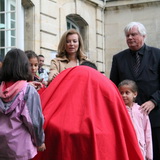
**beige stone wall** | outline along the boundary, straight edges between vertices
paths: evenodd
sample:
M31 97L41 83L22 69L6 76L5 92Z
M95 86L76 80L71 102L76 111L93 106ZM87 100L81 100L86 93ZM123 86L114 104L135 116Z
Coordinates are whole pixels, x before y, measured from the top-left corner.
M148 37L146 43L153 46L160 48L160 14L159 10L160 6L160 0L130 0L106 1L106 3L100 0L22 0L22 4L24 5L25 9L25 49L33 49L38 54L42 54L46 57L45 61L46 67L49 67L53 54L50 53L56 52L60 38L67 28L66 21L66 17L72 14L76 14L77 18L83 19L87 25L83 34L85 45L85 50L88 56L98 67L99 71L105 71L106 75L109 76L112 60L112 56L123 49L127 48L125 41L125 37L123 31L125 25L132 21L138 21L142 23L146 26Z
M50 66L50 61L52 58L51 52L56 52L60 38L67 28L66 23L66 16L71 14L75 14L82 18L83 20L87 22L88 26L87 27L87 31L85 36L87 40L85 40L85 46L87 56L94 62L96 63L100 71L105 71L104 54L104 49L103 51L104 45L104 16L102 6L103 8L103 1L88 0L84 1L80 0L40 0L42 1L36 0L30 0L33 5L29 7L24 11L26 12L25 17L27 26L26 30L28 30L25 42L25 49L33 49L38 54L43 54L46 58L45 62L46 66ZM33 11L33 13L29 12Z
M109 76L112 60L113 55L127 48L127 47L123 30L124 30L124 28L128 23L132 21L136 21L140 22L144 24L147 30L147 37L146 44L149 45L160 48L160 17L160 10L159 12L160 4L160 0L129 0L131 1L115 2L107 3L106 7L105 18L105 35L106 39L105 43L106 47L106 72L107 76Z

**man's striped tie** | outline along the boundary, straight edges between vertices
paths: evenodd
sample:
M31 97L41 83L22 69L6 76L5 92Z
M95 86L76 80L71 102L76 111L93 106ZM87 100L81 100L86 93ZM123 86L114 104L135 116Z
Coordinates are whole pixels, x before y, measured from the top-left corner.
M138 75L140 64L141 60L140 62L140 57L139 52L136 52L135 55L136 60L134 65L133 68L135 75L136 77Z

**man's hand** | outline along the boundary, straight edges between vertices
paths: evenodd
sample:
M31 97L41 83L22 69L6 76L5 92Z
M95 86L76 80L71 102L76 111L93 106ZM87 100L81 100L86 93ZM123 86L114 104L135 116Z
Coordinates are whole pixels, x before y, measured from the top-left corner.
M148 102L143 103L140 108L141 111L147 114L148 114L155 108L155 104L151 101L146 101Z

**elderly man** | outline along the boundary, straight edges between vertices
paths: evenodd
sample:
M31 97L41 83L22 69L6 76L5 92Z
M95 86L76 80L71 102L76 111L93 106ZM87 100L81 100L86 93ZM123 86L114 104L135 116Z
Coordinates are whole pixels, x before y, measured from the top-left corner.
M111 69L110 78L117 86L122 80L127 79L129 79L134 80L137 84L139 89L139 93L136 100L141 106L141 110L148 114L149 114L152 128L153 151L153 159L155 160L159 160L160 158L160 49L148 46L145 44L146 32L144 25L138 22L131 22L126 26L124 30L126 38L126 41L129 48L113 56L113 60Z

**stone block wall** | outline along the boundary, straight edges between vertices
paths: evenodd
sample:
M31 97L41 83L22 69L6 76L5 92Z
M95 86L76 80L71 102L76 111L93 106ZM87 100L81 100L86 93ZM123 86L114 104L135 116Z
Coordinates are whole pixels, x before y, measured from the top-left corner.
M123 31L125 26L129 23L133 21L137 21L142 23L146 27L147 33L147 35L146 44L152 46L160 48L160 18L159 20L160 14L159 10L160 6L160 0L131 0L129 1L121 1L110 2L106 4L105 17L105 34L106 40L105 38L106 53L105 51L106 57L106 75L109 76L112 60L113 55L127 48L125 36Z
M25 10L25 49L32 49L38 54L43 54L45 57L45 64L49 69L50 61L54 56L57 50L58 44L60 39L62 35L67 29L66 19L69 15L73 19L80 25L85 22L85 27L81 27L82 35L84 39L84 44L86 53L90 60L92 60L98 67L98 71L104 71L108 77L109 76L112 60L113 55L126 48L125 38L123 30L128 23L132 21L138 21L142 23L146 26L147 32L147 37L146 44L154 46L160 48L160 14L159 10L160 6L160 0L120 0L116 1L100 0L22 0Z

